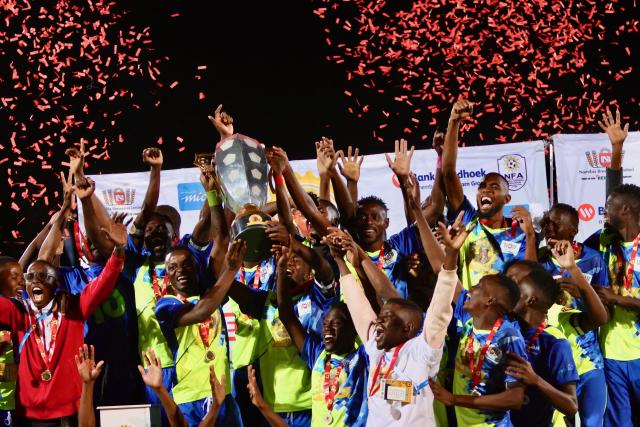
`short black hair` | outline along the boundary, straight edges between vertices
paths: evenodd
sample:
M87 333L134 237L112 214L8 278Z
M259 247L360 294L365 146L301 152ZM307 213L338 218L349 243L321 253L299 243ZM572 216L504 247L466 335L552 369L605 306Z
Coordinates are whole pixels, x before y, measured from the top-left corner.
M516 282L503 273L499 273L495 275L500 286L507 291L507 297L509 301L507 301L508 305L506 308L511 312L518 302L520 298L520 290Z
M517 259L513 258L503 265L503 273L505 273L512 267L516 265L526 266L531 270L540 270L545 271L544 266L538 262L530 260L522 259Z
M7 256L0 256L0 271L1 271L5 268L7 264L14 263L18 263L18 262L15 258Z
M624 203L630 205L632 209L636 214L640 214L640 187L636 185L632 184L623 184L615 188L612 194L615 194L621 197Z
M414 302L410 300L398 297L387 299L386 304L394 304L400 307L400 309L409 312L411 319L417 323L415 326L417 331L422 328L423 312L419 305Z
M319 208L320 206L320 200L319 196L315 193L311 191L307 192L307 193L309 196L313 201L316 208Z
M488 172L484 177L484 179L489 178L487 177L493 176L497 177L502 180L505 185L507 189L508 192L509 190L509 181L501 174L497 172Z
M179 244L171 247L170 248L167 252L167 254L165 258L169 256L172 253L176 251L183 251L187 252L190 256L190 257L195 259L195 258L191 250L187 245L183 244Z
M558 299L562 291L560 286L549 272L542 270L532 270L526 277L531 280L531 282L542 296L543 301L542 301L546 308L551 307Z
M332 310L336 310L340 311L344 314L346 319L348 323L347 326L351 327L355 332L355 326L349 310L347 305L343 301L337 300L332 303L331 304L325 314Z
M376 196L372 195L361 198L361 199L358 200L358 207L362 206L366 204L372 204L376 205L380 207L386 212L389 210L385 202L380 198Z
M568 204L564 203L555 203L550 209L549 211L553 210L557 210L563 213L569 214L576 227L579 225L579 215L577 210L572 206Z

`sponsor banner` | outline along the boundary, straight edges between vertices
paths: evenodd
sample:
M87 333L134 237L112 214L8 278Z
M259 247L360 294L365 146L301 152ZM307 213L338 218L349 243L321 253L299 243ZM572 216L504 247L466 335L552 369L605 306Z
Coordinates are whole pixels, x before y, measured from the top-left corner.
M577 209L580 219L580 227L577 240L582 241L603 226L606 197L606 169L611 163L611 145L607 135L602 134L561 134L553 136L555 151L555 158L557 181L558 201L569 204ZM624 182L640 184L640 168L637 164L637 159L640 159L640 132L630 132L624 144L623 157Z
M507 215L513 205L523 205L530 209L534 217L540 216L549 206L545 167L544 146L542 141L459 148L458 173L466 196L475 204L477 187L488 172L498 172L504 175L509 182L512 200L505 210ZM158 204L168 204L179 210L182 218L181 233L191 232L198 219L198 214L205 198L203 189L199 182L199 171L195 168L162 170L160 198ZM406 226L402 195L396 178L389 168L384 154L367 155L362 166L359 187L359 197L374 195L383 199L389 207L390 226L388 230L389 236ZM110 212L125 211L133 215L139 212L145 195L149 172L91 176L96 182L96 193ZM415 150L411 168L416 173L423 199L429 195L435 181L436 155L435 150ZM291 161L292 168L305 190L319 193L319 179L317 172L316 159Z

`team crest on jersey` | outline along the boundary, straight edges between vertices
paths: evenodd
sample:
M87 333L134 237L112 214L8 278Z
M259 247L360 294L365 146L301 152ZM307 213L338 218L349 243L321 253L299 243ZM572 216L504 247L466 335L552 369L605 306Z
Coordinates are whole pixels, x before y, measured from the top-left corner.
M498 364L502 358L502 351L496 346L490 346L486 354L487 359L495 364Z
M393 263L397 260L398 254L396 250L392 248L392 250L387 252L384 254L383 263L383 267L386 267Z

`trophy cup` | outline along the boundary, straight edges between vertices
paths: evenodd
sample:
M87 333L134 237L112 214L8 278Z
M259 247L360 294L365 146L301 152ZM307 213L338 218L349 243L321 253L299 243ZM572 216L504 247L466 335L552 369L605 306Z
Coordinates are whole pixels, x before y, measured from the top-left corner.
M231 225L230 232L231 239L241 238L248 245L244 260L251 262L258 262L268 258L271 254L272 242L266 234L267 223L271 218L261 211L267 201L268 193L268 184L267 163L264 146L256 140L240 134L234 134L220 142L216 147L215 155L218 180L228 208L235 213L236 217Z

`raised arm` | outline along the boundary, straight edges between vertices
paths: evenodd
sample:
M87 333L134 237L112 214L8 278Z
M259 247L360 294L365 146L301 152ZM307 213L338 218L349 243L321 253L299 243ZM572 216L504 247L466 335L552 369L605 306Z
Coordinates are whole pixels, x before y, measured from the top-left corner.
M457 173L456 168L458 148L458 136L460 124L463 119L470 117L472 110L472 104L466 100L458 100L454 105L450 116L446 133L442 157L442 174L444 183L444 187L449 206L456 211L461 205L464 199L464 195L462 185Z
M332 160L332 164L328 171L334 194L336 203L340 216L341 224L349 223L350 221L355 215L356 204L357 200L353 200L349 191L336 168L337 159L339 155L334 150L333 141L329 139L323 152L325 156ZM329 198L320 197L321 199L330 200Z
M226 397L226 377L224 373L219 381L215 373L215 367L213 364L209 366L210 370L210 380L209 380L212 392L212 402L206 415L199 424L198 427L214 427L221 407Z
M292 340L300 352L302 352L307 334L296 315L295 315L293 303L289 291L290 280L287 275L287 265L290 255L287 248L283 248L278 258L276 276L276 293L280 319L286 328Z
M94 385L101 372L104 361L95 363L95 352L93 344L89 347L85 344L77 350L79 354L75 356L75 361L78 372L82 382L82 388L78 416L78 423L79 427L95 427L96 424L93 403L93 397Z
M593 330L605 324L608 320L608 315L604 305L598 296L595 290L587 281L581 270L576 266L572 245L567 241L559 241L550 249L553 255L562 268L566 270L571 276L572 281L561 280L560 284L562 288L572 294L578 293L584 303L585 309L577 314L580 327L584 332Z
M445 254L442 249L425 218L422 214L418 199L414 197L409 197L409 207L413 213L413 217L416 218L416 223L419 233L422 245L424 249L432 269L436 274L440 272L444 260ZM411 194L415 194L415 188L419 186L415 174L411 173L406 184L407 190Z
M440 225L446 253L444 264L438 275L436 286L424 321L423 332L425 340L432 348L439 348L444 342L448 326L451 320L453 313L451 302L459 291L457 287L458 279L456 272L457 258L460 248L469 234L462 222L462 211L452 226L448 231L442 222Z
M606 198L623 182L622 157L622 151L624 143L628 134L629 122L622 127L620 110L616 108L616 116L614 121L611 111L607 108L607 112L602 114L602 121L598 122L602 130L608 135L611 145L612 156L611 163L606 172Z
M38 259L45 260L50 263L55 264L56 255L62 239L62 229L64 228L67 218L68 213L71 208L72 200L75 196L75 189L71 183L72 177L70 172L68 179L66 181L63 173L61 171L60 175L63 186L63 203L59 211L56 215L49 232L43 242L38 253Z
M234 134L233 118L228 114L226 112L222 111L223 105L219 104L215 111L213 115L209 115L208 118L214 126L218 132L219 136L219 140L221 141Z
M210 238L213 245L210 256L211 260L211 266L216 277L220 275L223 269L224 261L229 245L229 232L222 205L222 199L220 190L213 167L209 166L201 169L200 180L205 190L206 200L210 217Z
M142 159L144 163L150 166L150 171L149 182L143 203L141 208L141 212L135 218L134 223L136 227L141 226L142 229L146 224L155 210L159 199L161 169L163 161L163 156L160 149L154 147L144 149L142 153Z
M405 215L407 218L407 225L411 225L415 219L409 207L409 200L411 197L407 189L407 182L411 169L411 162L414 151L414 146L411 146L410 151L407 151L407 141L403 139L395 141L394 158L393 162L387 153L384 153L389 166L396 176L401 189L405 208Z
M242 260L246 251L246 243L242 240L235 240L230 245L226 256L224 269L215 284L205 292L197 304L184 304L183 308L176 316L174 320L175 327L178 327L200 323L208 319L215 310L219 307L233 282L235 276L242 264Z
M362 165L364 159L364 155L359 157L359 150L356 146L352 156L352 146L348 146L347 155L345 158L344 152L340 150L336 153L338 156L340 161L337 163L340 173L344 176L347 181L347 186L351 199L355 206L358 200L358 186L357 186L360 176L361 165Z
M274 188L275 192L278 218L279 222L284 225L290 235L294 235L295 231L289 198L284 183L283 172L284 166L283 162L278 161L271 157L270 165L274 180L275 185Z
M106 213L106 211L98 199L94 194L95 188L95 183L91 178L83 177L76 181L76 195L80 198L83 208L84 225L87 235L93 244L104 257L108 256L113 250L113 243L107 239L100 229L110 227L111 221ZM99 211L103 211L105 218L103 218ZM96 205L100 206L96 210ZM140 237L139 242L142 242Z
M302 213L313 225L320 235L323 236L327 234L327 228L331 226L330 222L322 215L309 195L305 191L297 179L289 163L285 151L278 147L272 147L266 152L270 163L277 162L280 166L282 171L282 175L285 181L290 194L296 206Z
M320 180L319 189L319 198L327 200L330 200L330 185L331 179L329 175L329 169L333 167L335 156L331 157L327 156L324 152L329 140L323 136L320 141L316 141L315 143L317 158L317 168Z

